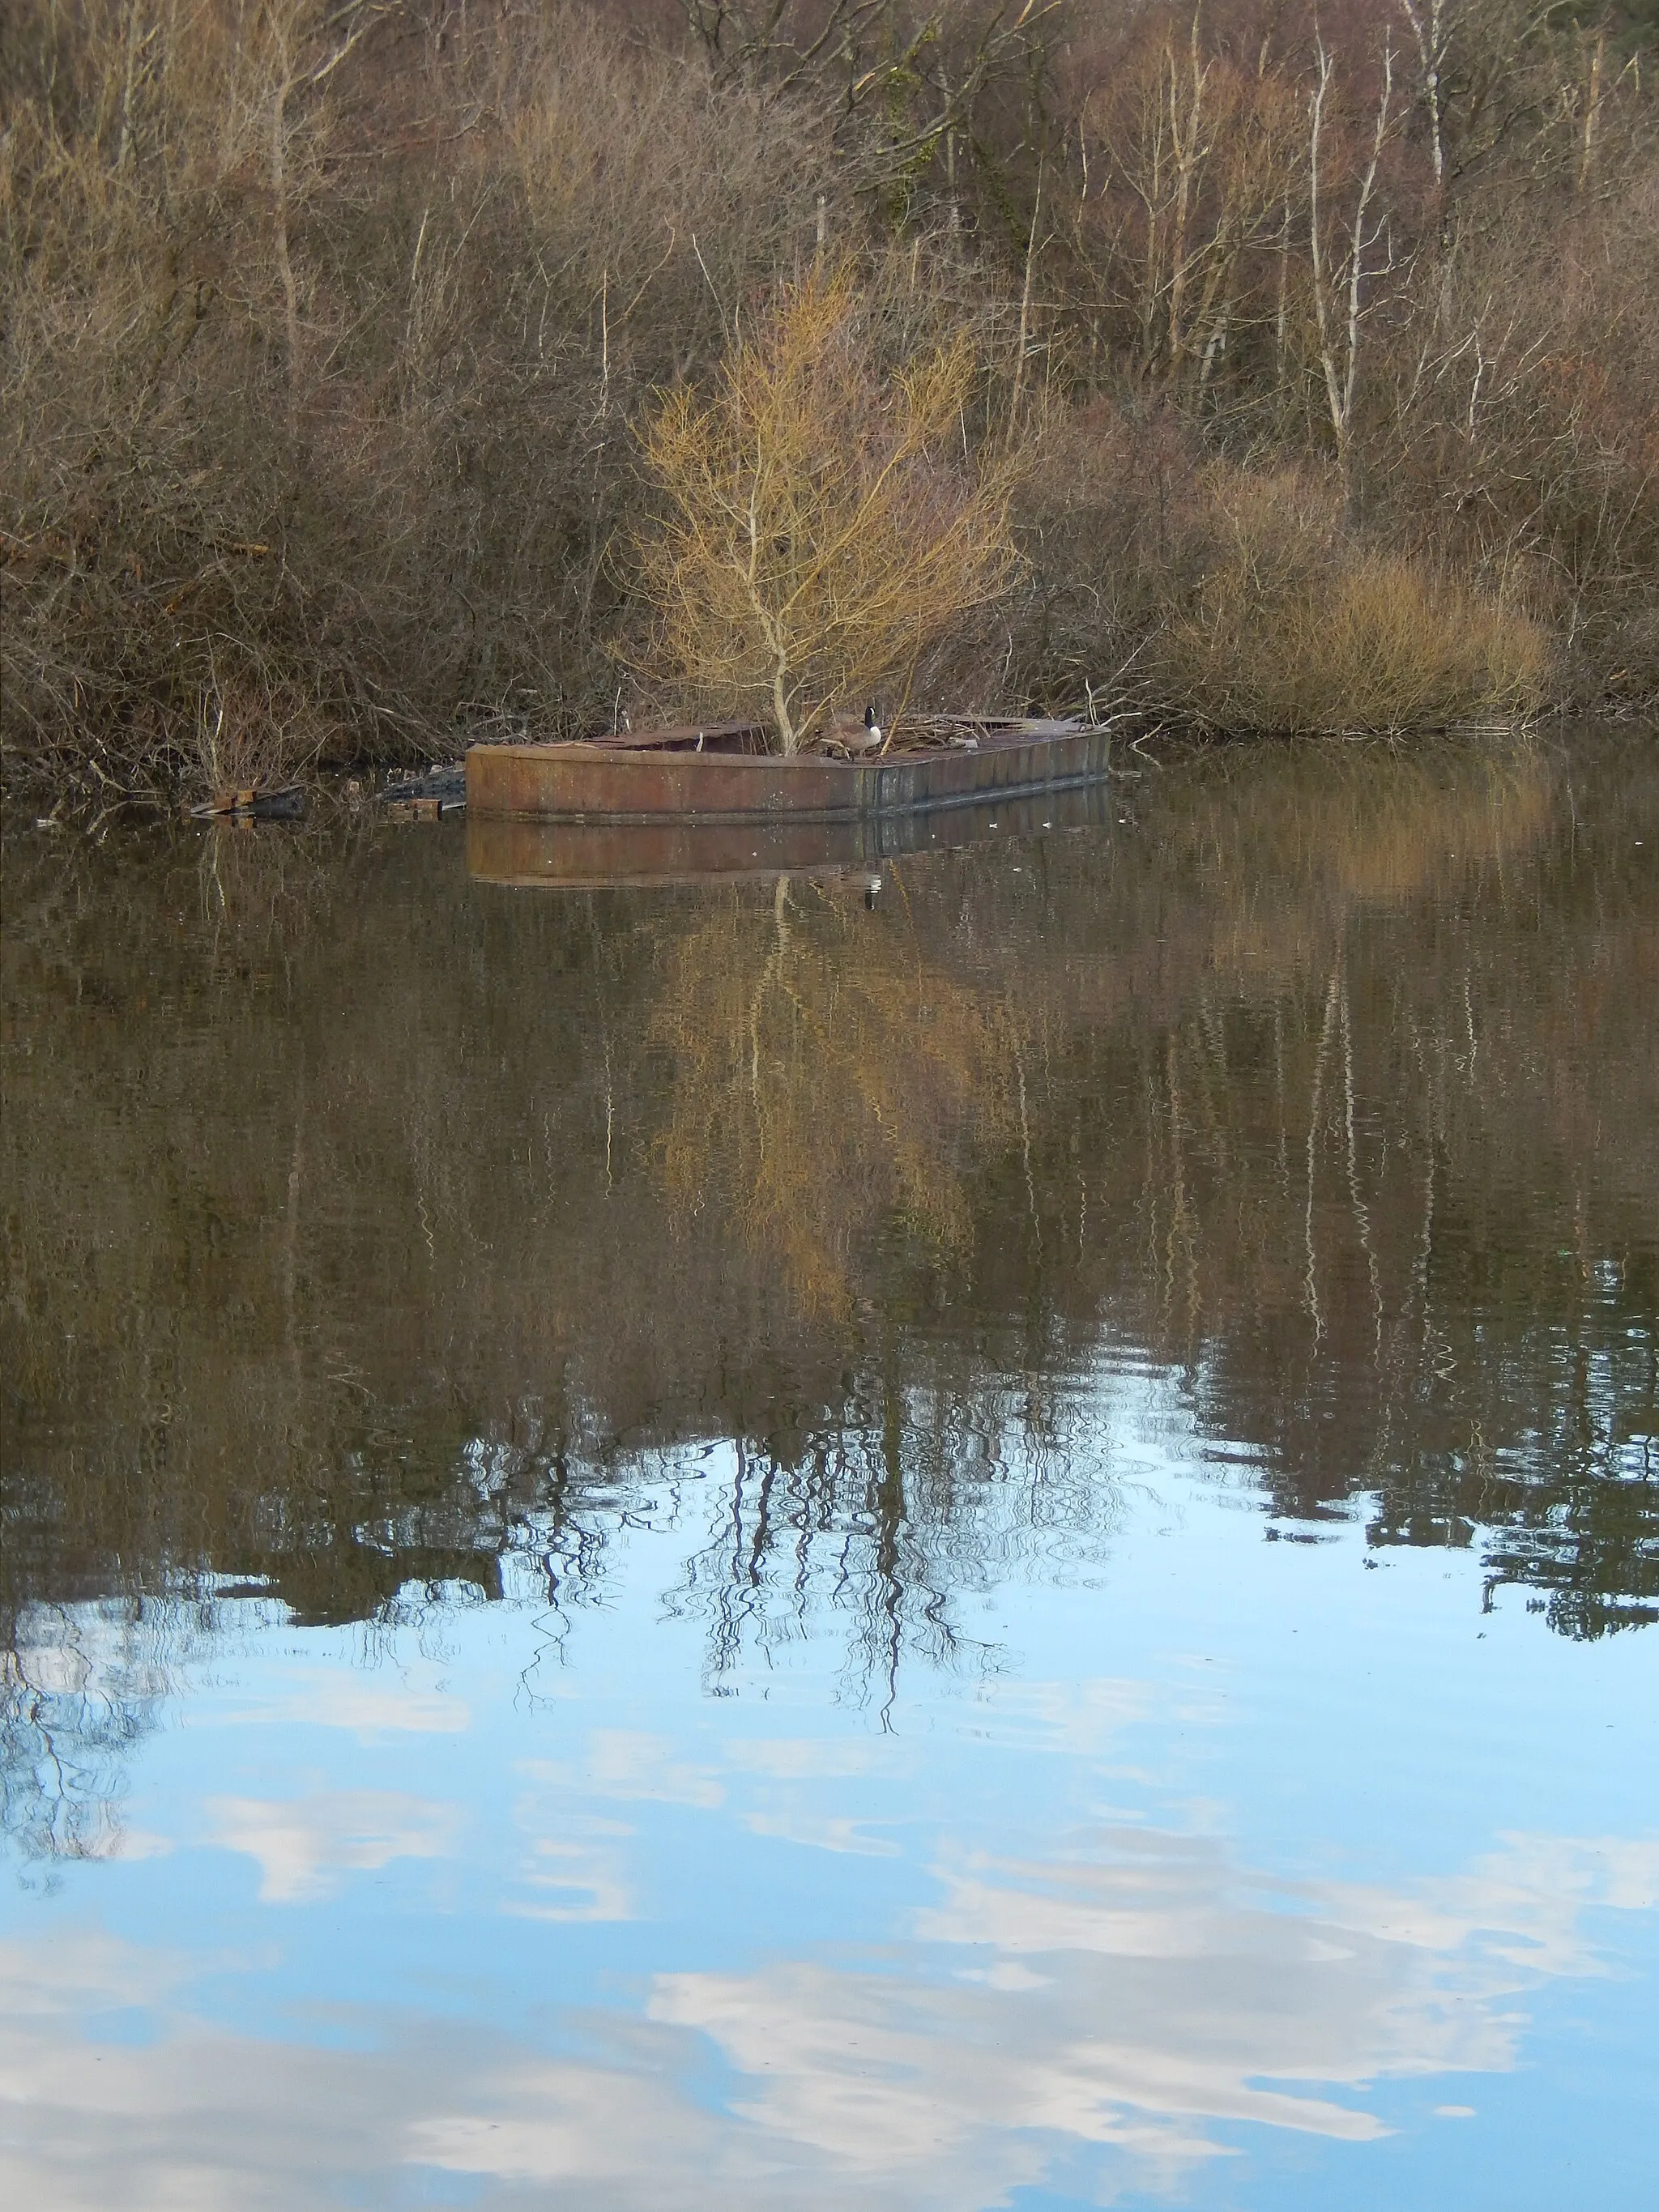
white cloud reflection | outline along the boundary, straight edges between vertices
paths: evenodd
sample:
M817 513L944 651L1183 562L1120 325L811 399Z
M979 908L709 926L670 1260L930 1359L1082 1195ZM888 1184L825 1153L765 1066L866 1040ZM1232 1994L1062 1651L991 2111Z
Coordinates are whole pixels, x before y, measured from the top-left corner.
M881 1857L898 1856L901 1845L893 1838L873 1832L868 1824L851 1816L824 1815L802 1809L775 1812L753 1811L744 1816L744 1826L754 1834L836 1853Z
M467 1731L471 1719L465 1700L434 1684L408 1680L377 1680L338 1667L295 1669L282 1690L243 1714L232 1711L225 1717L232 1725L246 1718L282 1723L296 1723L352 1732L367 1743L404 1734L459 1734Z
M774 1957L749 1970L660 1974L639 2016L584 2014L580 2057L539 2054L460 2021L383 2021L379 2048L256 2041L183 2011L181 1961L98 1939L0 1947L0 2194L44 2212L219 2206L301 2212L358 2197L386 2206L422 2201L435 2166L495 2204L580 2205L585 2212L770 2212L785 2202L796 2212L979 2212L1085 2156L1097 2189L1179 2187L1183 2174L1233 2145L1241 2123L1358 2144L1385 2132L1370 2086L1389 2077L1504 2071L1516 2064L1525 2021L1516 2002L1550 1977L1599 1971L1585 1908L1651 1909L1659 1899L1659 1844L1513 1836L1462 1874L1400 1887L1264 1880L1212 1839L1120 1827L1079 1838L1063 1856L1018 1862L969 1856L940 1872L940 1891L905 1942L871 1956ZM99 2041L98 2014L143 2003L150 2008L147 2043ZM736 2081L725 2109L698 2095L711 2045ZM352 1850L385 1848L392 1829L344 1827Z
M452 1852L460 1826L459 1808L395 1792L341 1790L283 1800L219 1796L204 1801L213 1844L253 1856L261 1867L260 1901L289 1904L311 1901L331 1894L344 1871L378 1869L398 1858L437 1858Z
M622 1922L635 1916L632 1896L620 1864L620 1840L634 1834L631 1826L590 1816L569 1815L562 1833L546 1832L532 1838L529 1859L517 1877L532 1895L510 1900L504 1910L521 1917L572 1922Z

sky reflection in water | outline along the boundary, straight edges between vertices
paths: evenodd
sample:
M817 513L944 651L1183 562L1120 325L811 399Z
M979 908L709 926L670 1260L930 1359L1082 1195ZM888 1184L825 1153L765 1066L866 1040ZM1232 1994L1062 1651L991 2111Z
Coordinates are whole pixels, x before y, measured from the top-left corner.
M12 1103L70 1099L81 1183L13 1115L34 1209L10 1238L13 1310L39 1288L8 1364L7 1819L16 1875L0 1904L0 2187L37 2208L431 2204L923 2209L1171 2203L1196 2208L1630 2203L1659 2185L1659 1636L1641 1623L1651 1600L1653 1050L1624 1019L1659 917L1640 880L1604 868L1576 919L1556 842L1559 792L1514 795L1471 872L1432 844L1404 884L1334 890L1280 851L1267 911L1196 877L1166 819L1153 858L1079 842L912 867L910 933L859 949L849 989L843 909L804 895L784 934L769 894L488 911L439 873L434 845L331 863L356 869L380 942L433 926L453 975L481 944L520 963L493 1010L476 963L445 997L441 963L410 951L424 1021L370 1035L316 1006L343 919L234 945L244 988L198 995L190 963L224 958L193 921L144 985L166 1033L116 1042L52 977L96 965L46 905L9 988ZM767 1144L854 1109L844 1032L901 1035L904 975L928 963L927 1037L860 1094L915 1140L887 1151L829 1134L812 1205L793 1212ZM1579 963L1559 1006L1525 965L1541 914ZM1561 1028L1594 985L1610 1010L1576 1081ZM194 1084L194 1181L169 1176L171 1135ZM785 1071L771 1091L738 1060L751 1019ZM313 1069L303 1124L271 1111L297 1059ZM1620 1123L1585 1143L1586 1097L1620 1103ZM1036 978L1013 995L997 961L1012 945Z

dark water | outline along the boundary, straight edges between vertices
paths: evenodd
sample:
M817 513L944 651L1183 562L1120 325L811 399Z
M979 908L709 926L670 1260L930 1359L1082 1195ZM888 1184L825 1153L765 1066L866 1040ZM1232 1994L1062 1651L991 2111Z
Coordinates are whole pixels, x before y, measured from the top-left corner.
M804 2207L1561 2208L1659 2200L1659 750L1600 738L1533 754L1237 755L1121 780L1103 823L984 827L981 842L826 880L555 892L469 879L462 831L366 827L8 841L4 908L3 1902L0 1902L0 2191L18 2207Z

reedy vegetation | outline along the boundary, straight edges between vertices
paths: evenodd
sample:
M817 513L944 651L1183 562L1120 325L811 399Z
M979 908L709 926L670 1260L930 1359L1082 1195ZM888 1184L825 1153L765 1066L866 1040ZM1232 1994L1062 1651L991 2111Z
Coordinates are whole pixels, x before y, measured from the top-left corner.
M1658 173L1644 25L1627 16L1588 25L1511 0L1351 0L1335 10L1207 0L1202 5L813 0L649 10L649 0L16 0L0 27L0 568L6 774L95 794L287 774L308 762L447 751L480 726L567 732L672 696L684 674L643 653L652 614L633 554L665 511L641 459L665 394L693 420L781 296L824 258L860 269L876 370L939 356L972 363L957 425L976 470L1018 464L1018 563L988 635L978 605L959 650L921 656L923 684L1054 707L1120 696L1212 727L1386 729L1502 714L1538 696L1639 705L1659 695Z

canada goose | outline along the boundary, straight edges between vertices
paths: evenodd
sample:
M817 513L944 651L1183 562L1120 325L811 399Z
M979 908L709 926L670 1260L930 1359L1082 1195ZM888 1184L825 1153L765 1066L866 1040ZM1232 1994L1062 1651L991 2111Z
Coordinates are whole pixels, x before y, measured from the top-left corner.
M860 720L854 717L850 710L838 709L830 716L826 735L826 744L853 755L880 751L885 740L874 703L866 707Z

